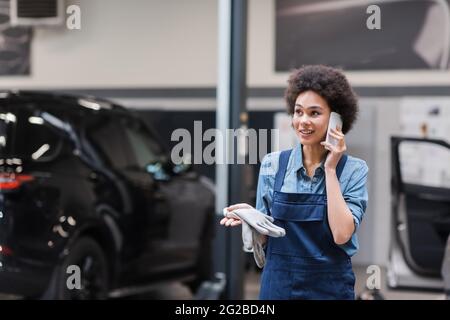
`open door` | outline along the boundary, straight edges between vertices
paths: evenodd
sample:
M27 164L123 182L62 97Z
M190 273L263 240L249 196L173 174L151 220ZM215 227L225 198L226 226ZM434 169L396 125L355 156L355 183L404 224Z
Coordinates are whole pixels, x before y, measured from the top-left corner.
M389 256L388 277L388 285L392 288L415 288L443 290L443 283L441 271L447 239L450 232L450 144L442 140L398 137L391 137L392 171L391 191L392 199L392 230Z

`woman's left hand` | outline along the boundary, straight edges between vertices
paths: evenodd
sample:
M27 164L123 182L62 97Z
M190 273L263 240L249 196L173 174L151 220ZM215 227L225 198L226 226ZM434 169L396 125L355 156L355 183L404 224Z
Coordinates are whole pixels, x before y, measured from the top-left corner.
M340 159L343 154L346 150L346 146L344 137L345 137L340 128L330 130L330 135L338 142L336 146L331 144L324 141L320 143L322 144L326 149L330 151L328 154L324 165L326 169L331 169L335 170Z

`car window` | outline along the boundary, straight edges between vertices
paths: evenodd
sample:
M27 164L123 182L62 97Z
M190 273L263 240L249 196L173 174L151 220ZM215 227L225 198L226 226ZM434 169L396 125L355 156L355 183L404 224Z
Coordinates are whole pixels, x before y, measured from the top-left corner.
M136 121L125 121L124 124L125 131L128 143L132 150L134 157L136 161L136 165L140 168L145 168L149 163L153 163L161 161L162 151L160 147L156 141L145 128L143 125Z
M431 142L421 141L402 141L399 147L399 157L401 173L401 176L404 183L415 184L425 186L446 188L450 188L450 169L449 165L450 161L450 149L440 145Z
M86 128L87 135L93 143L100 155L111 165L116 168L126 168L132 166L134 162L131 157L130 153L130 149L127 145L124 131L120 123L109 117L106 116L98 119Z
M5 109L0 111L0 147L2 157L11 157L20 158L24 160L30 160L34 162L48 162L54 160L61 152L63 145L63 138L55 131L45 124L43 119L34 115L28 110L24 109L15 111Z

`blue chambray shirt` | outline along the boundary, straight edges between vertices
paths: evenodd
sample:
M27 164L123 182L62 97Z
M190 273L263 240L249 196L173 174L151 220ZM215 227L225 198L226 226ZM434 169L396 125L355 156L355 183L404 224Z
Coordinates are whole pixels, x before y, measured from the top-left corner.
M356 232L361 222L367 206L368 198L366 183L369 169L365 161L351 156L348 156L344 169L339 180L344 199L352 213L355 224L355 232L347 243L339 246L351 257L357 252L359 246ZM312 179L306 174L306 169L303 165L301 144L297 143L290 156L286 173L281 191L287 193L324 193L326 184L325 181L324 160L316 170ZM268 200L268 204L271 208L273 196L275 177L278 170L278 166L280 151L266 154L262 161L258 181L256 203L256 209L268 215L268 213L264 204L263 197Z

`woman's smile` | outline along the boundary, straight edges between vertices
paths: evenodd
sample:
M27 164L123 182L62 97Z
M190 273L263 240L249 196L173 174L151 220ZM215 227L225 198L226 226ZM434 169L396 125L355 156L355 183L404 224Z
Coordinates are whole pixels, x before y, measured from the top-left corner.
M312 135L315 132L312 130L303 129L299 130L300 134L304 137L308 137Z

